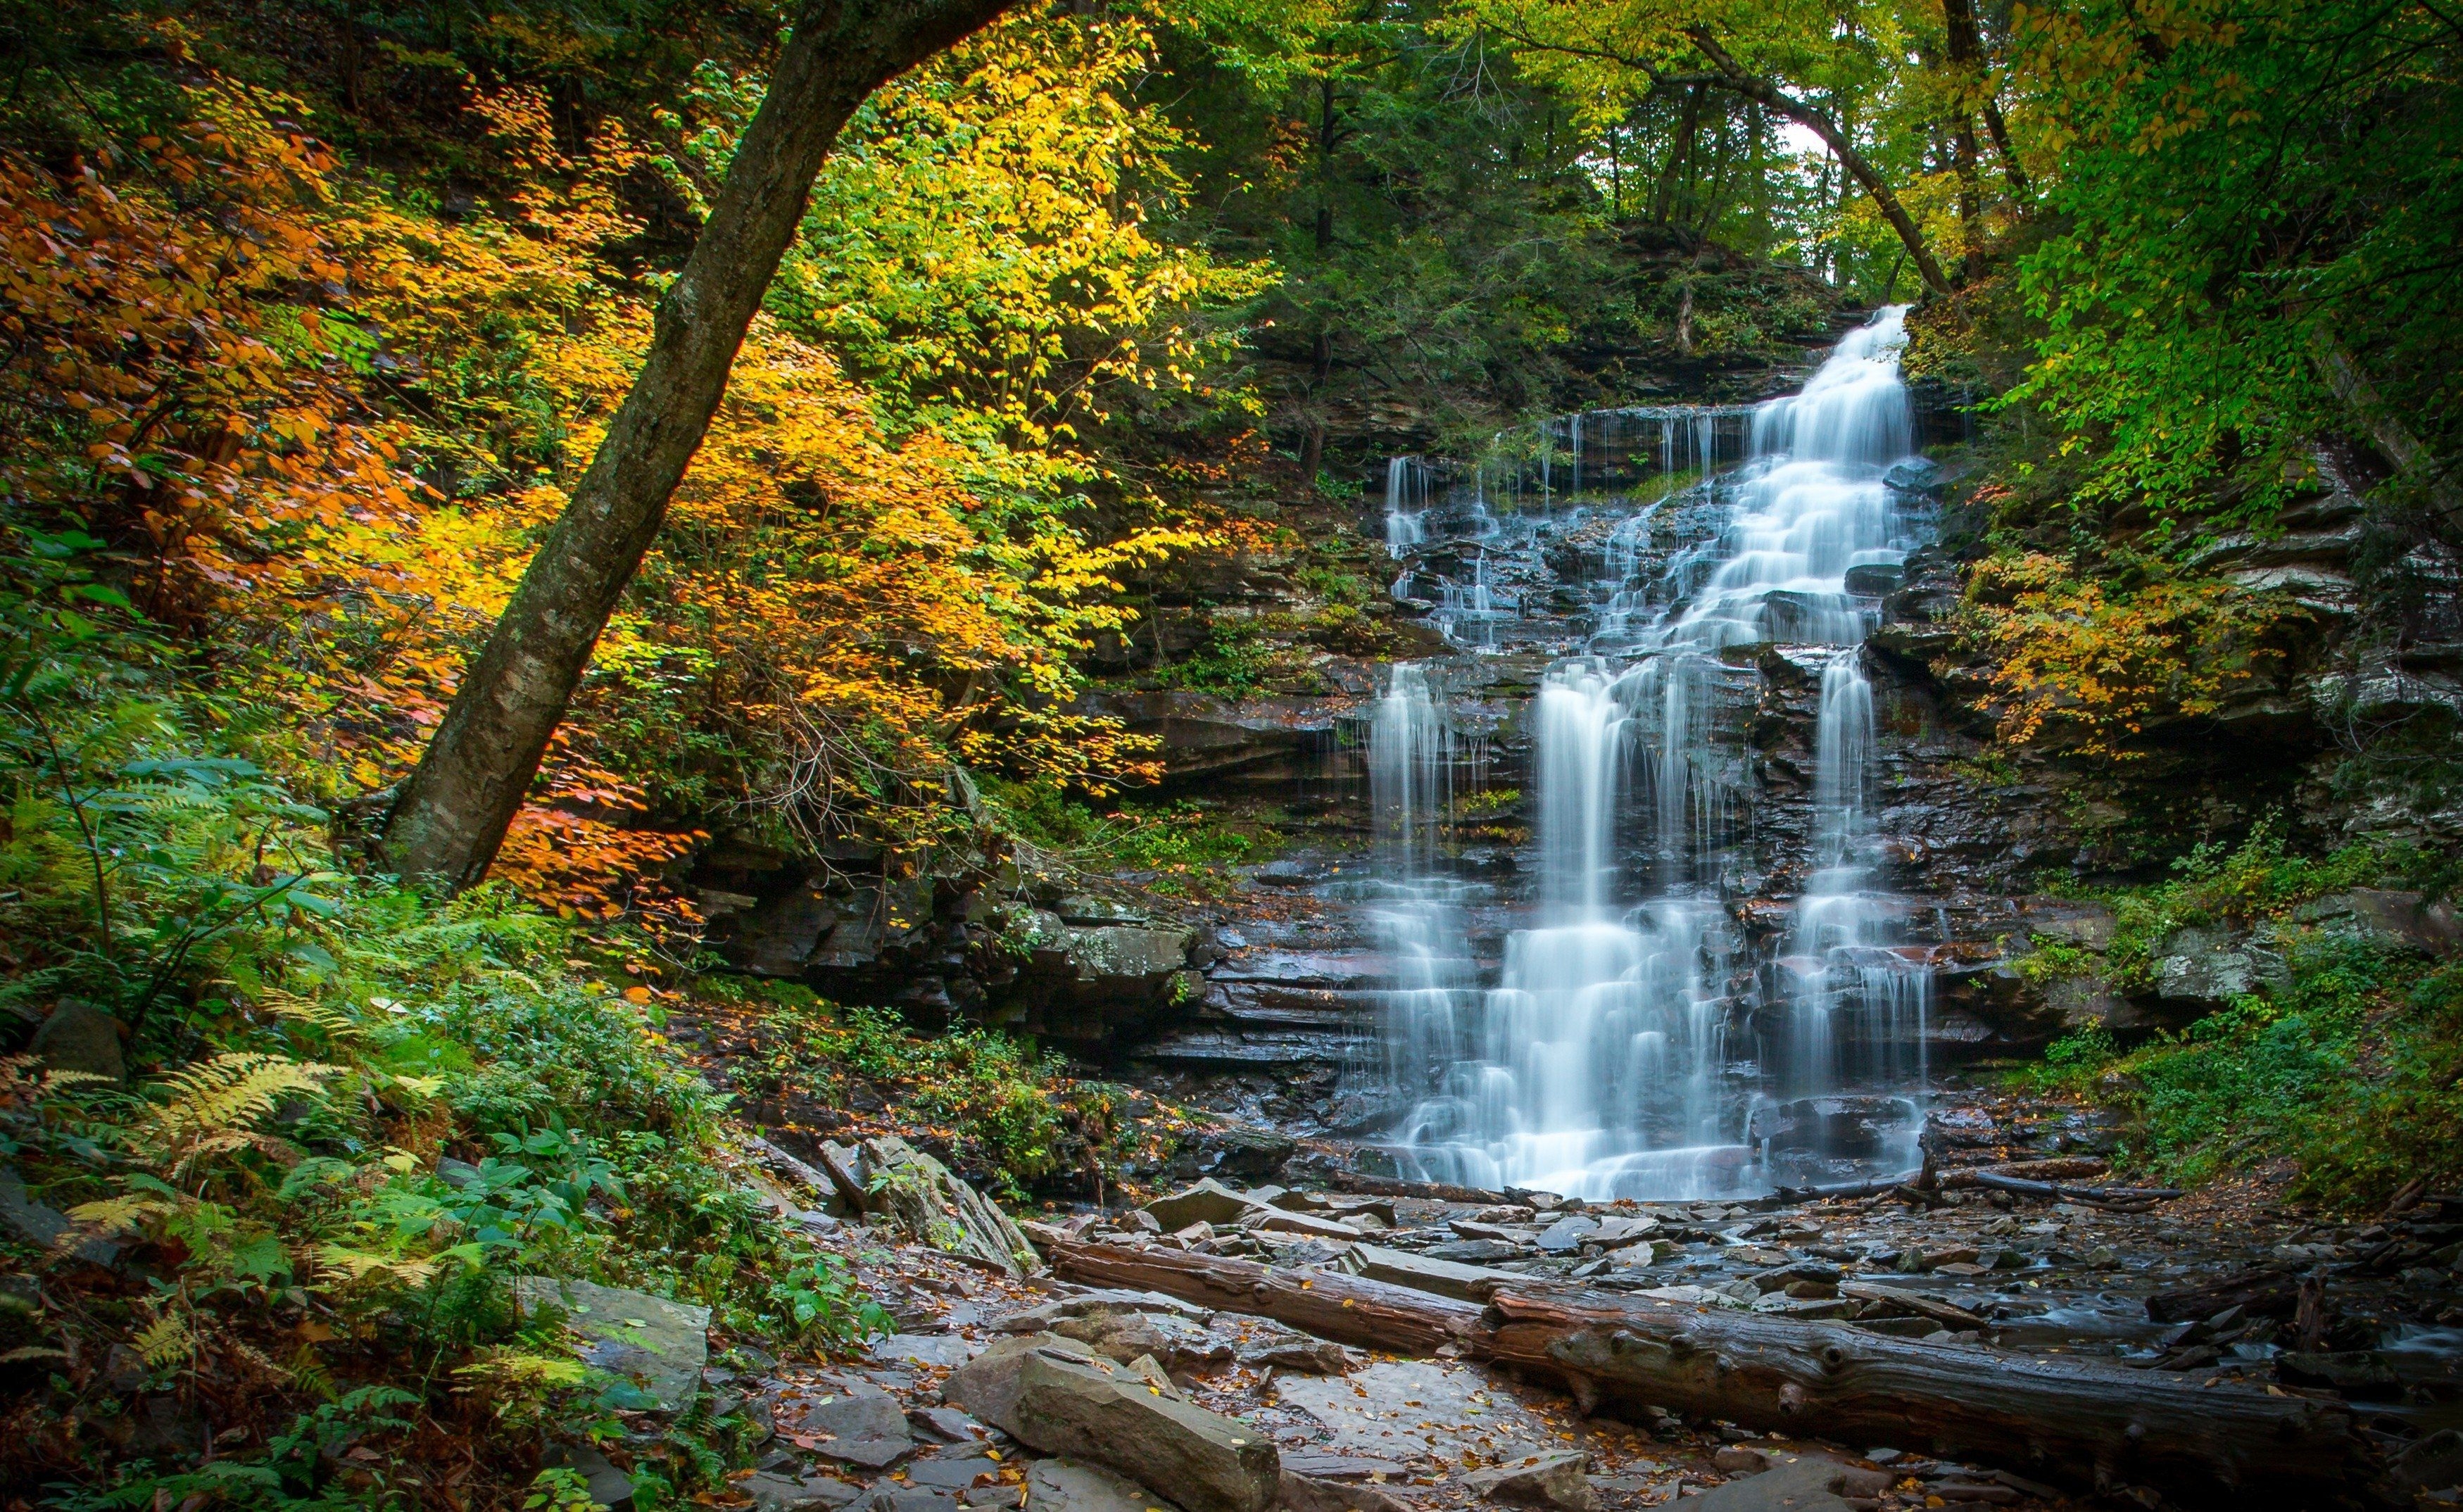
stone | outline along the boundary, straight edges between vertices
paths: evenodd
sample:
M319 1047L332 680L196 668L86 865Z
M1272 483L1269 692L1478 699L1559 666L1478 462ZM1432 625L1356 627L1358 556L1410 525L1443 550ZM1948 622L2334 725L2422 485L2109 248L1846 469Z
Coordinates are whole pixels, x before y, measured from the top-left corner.
M1489 1500L1523 1506L1560 1508L1564 1512L1588 1512L1595 1502L1594 1493L1586 1476L1589 1458L1586 1452L1576 1450L1530 1456L1515 1463L1469 1473L1463 1479L1467 1489Z
M950 1443L969 1443L983 1437L986 1431L983 1425L964 1412L947 1407L926 1406L908 1410L906 1414L911 1428L920 1433Z
M1418 1459L1429 1454L1428 1436L1434 1435L1449 1456L1475 1450L1484 1462L1498 1462L1557 1448L1555 1431L1475 1368L1440 1360L1378 1362L1356 1370L1347 1376L1277 1375L1273 1387L1283 1407L1299 1411L1327 1430L1316 1452L1390 1459Z
M635 1504L635 1489L631 1479L594 1445L585 1443L569 1445L552 1445L541 1455L542 1465L572 1469L584 1477L591 1500L610 1512L631 1512Z
M1398 1480L1409 1475L1409 1466L1397 1461L1358 1456L1329 1454L1305 1450L1290 1450L1283 1453L1282 1461L1285 1471L1322 1480L1370 1479L1379 1477Z
M72 1221L59 1210L33 1199L20 1175L11 1168L0 1166L0 1225L25 1243L49 1252L72 1227ZM72 1251L79 1260L108 1267L119 1261L120 1246L98 1236L78 1240Z
M1278 1491L1279 1504L1290 1512L1409 1512L1408 1505L1376 1485L1319 1479L1298 1474L1287 1468L1281 1474Z
M1085 1345L1048 1332L1002 1339L944 1381L941 1391L945 1403L964 1409L978 1419L1017 1437L1015 1411L1020 1377L1026 1359L1038 1348L1046 1348L1090 1361L1094 1354Z
M96 1005L73 997L62 997L36 1029L27 1050L52 1071L76 1073L116 1083L125 1081L121 1022Z
M1362 1230L1349 1223L1305 1212L1290 1211L1269 1207L1253 1209L1251 1216L1241 1221L1240 1227L1257 1232L1296 1234L1342 1241L1354 1240L1362 1237Z
M1204 1410L1106 1361L1079 1361L1050 1348L1028 1353L1019 1375L1015 1437L1041 1452L1087 1459L1137 1478L1151 1488L1168 1485L1172 1501L1188 1512L1265 1512L1277 1495L1280 1471L1276 1448L1264 1432Z
M1467 1301L1483 1301L1495 1286L1527 1279L1511 1272L1494 1270L1363 1243L1352 1245L1338 1260L1342 1270L1371 1280Z
M872 1359L884 1363L923 1365L940 1368L952 1368L965 1363L976 1351L965 1338L956 1334L921 1334L900 1333L875 1341L868 1350Z
M909 1454L914 1446L906 1415L896 1398L877 1385L850 1376L823 1376L807 1383L780 1386L770 1397L777 1434L806 1450L871 1469L884 1468Z
M909 1485L964 1492L974 1487L977 1478L989 1475L996 1477L1002 1462L980 1446L969 1448L951 1447L910 1461L904 1471Z
M1853 1512L1844 1495L1870 1500L1895 1483L1889 1472L1864 1469L1815 1455L1801 1455L1769 1446L1757 1451L1771 1463L1767 1471L1736 1479L1703 1495L1674 1503L1687 1512Z
M1883 474L1883 485L1890 491L1936 496L1942 488L1942 471L1938 464L1922 457L1908 457L1889 466Z
M2157 946L2155 967L2157 996L2167 1000L2222 1006L2265 985L2278 985L2288 979L2288 967L2280 955L2218 929L2195 928L2175 931Z
M754 1512L835 1512L864 1495L862 1487L827 1476L796 1477L765 1471L734 1482L731 1489L751 1499Z
M1143 1211L1156 1221L1159 1232L1173 1232L1200 1221L1218 1227L1231 1227L1260 1212L1262 1205L1210 1176L1176 1194L1149 1202Z
M1026 1477L1026 1512L1168 1512L1169 1504L1138 1483L1101 1465L1073 1458L1057 1457L1035 1461Z
M2463 922L2450 903L2427 903L2421 893L2389 889L2356 888L2306 902L2294 910L2294 919L2328 930L2357 935L2365 942L2386 949L2415 952L2440 957L2450 956L2463 947Z
M894 1135L864 1140L860 1148L873 1178L866 1197L871 1210L881 1213L891 1225L946 1253L970 1257L1018 1279L1040 1266L1040 1258L1012 1219L932 1156L915 1150Z
M955 1493L944 1489L924 1487L903 1487L889 1481L878 1486L858 1504L861 1512L956 1512L961 1503Z
M2449 1428L2436 1431L2409 1443L2387 1457L2388 1479L2402 1492L2410 1493L2442 1490L2463 1482L2463 1432Z
M1299 1370L1321 1375L1340 1375L1352 1366L1348 1351L1341 1346L1268 1320L1243 1320L1240 1326L1236 1358L1242 1366Z
M1509 1240L1489 1238L1475 1238L1444 1242L1428 1247L1419 1253L1429 1259L1475 1266L1515 1259L1525 1252L1526 1246Z
M1762 1451L1746 1445L1729 1445L1719 1448L1713 1455L1713 1467L1726 1475L1759 1474L1770 1468L1768 1457Z
M1646 1216L1615 1216L1602 1220L1585 1241L1612 1249L1624 1247L1646 1240L1659 1227L1656 1217Z
M588 1364L632 1381L656 1401L656 1410L673 1414L688 1408L699 1391L702 1372L708 1363L708 1334L710 1313L708 1307L677 1303L642 1291L554 1278L519 1277L512 1283L516 1304L525 1312L552 1306L564 1312L568 1326L581 1341L576 1352Z
M1062 1319L1139 1313L1172 1316L1202 1325L1214 1315L1205 1307L1158 1292L1124 1289L1099 1289L1065 1297L995 1320L992 1326L1001 1332L1019 1333L1046 1331Z
M1537 1242L1541 1250L1554 1254L1566 1254L1577 1250L1598 1227L1596 1220L1578 1216L1562 1218L1539 1234Z
M1143 1356L1153 1356L1170 1371L1206 1374L1232 1363L1234 1345L1196 1323L1170 1315L1150 1315L1141 1312L1118 1312L1061 1319L1053 1325L1052 1332L1079 1341L1098 1353L1126 1365Z

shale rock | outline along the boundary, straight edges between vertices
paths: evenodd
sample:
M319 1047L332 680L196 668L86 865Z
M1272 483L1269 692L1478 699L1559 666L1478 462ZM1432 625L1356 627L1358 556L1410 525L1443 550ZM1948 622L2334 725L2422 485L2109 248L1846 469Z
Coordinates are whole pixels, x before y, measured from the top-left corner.
M1490 1500L1523 1506L1558 1508L1565 1512L1590 1512L1596 1499L1586 1477L1588 1454L1580 1451L1565 1451L1532 1457L1514 1464L1472 1472L1463 1478L1468 1489Z
M1028 1472L1026 1512L1168 1512L1169 1504L1133 1480L1101 1465L1074 1458L1058 1457L1036 1461Z
M865 1140L861 1148L878 1187L867 1194L870 1207L895 1227L944 1252L972 1257L1017 1278L1039 1266L1039 1258L1023 1234L1006 1215L931 1156L915 1150L894 1135Z
M751 1498L754 1512L833 1512L855 1501L863 1492L860 1486L826 1476L797 1478L774 1473L759 1473L733 1483L732 1490Z
M673 1302L641 1291L551 1278L521 1277L513 1282L516 1304L526 1311L551 1305L565 1312L569 1327L582 1340L578 1352L589 1364L632 1381L653 1399L658 1410L674 1413L689 1406L700 1387L701 1373L708 1363L708 1308Z
M1172 1500L1189 1512L1265 1512L1278 1491L1279 1464L1275 1447L1263 1433L1196 1407L1170 1391L1106 1361L1080 1361L1053 1350L1039 1349L1026 1355L1018 1379L1014 1436L1042 1452L1088 1459L1136 1477L1151 1488L1169 1486Z

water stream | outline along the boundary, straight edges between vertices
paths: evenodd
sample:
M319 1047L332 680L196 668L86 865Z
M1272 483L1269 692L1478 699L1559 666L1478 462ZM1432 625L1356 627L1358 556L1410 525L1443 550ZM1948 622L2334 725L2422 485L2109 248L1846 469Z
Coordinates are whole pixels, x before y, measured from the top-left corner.
M1718 1196L1912 1161L1929 982L1922 953L1900 943L1906 907L1876 880L1874 705L1861 652L1878 601L1849 589L1854 569L1895 565L1921 541L1925 519L1885 483L1885 471L1913 453L1911 412L1898 371L1905 311L1890 308L1842 340L1799 393L1750 408L1600 411L1543 427L1537 497L1515 481L1504 519L1490 515L1487 465L1442 492L1418 459L1397 459L1388 473L1387 541L1396 556L1429 555L1453 571L1404 569L1397 596L1424 598L1462 658L1519 654L1547 657L1529 707L1527 895L1509 900L1515 922L1486 962L1467 935L1465 906L1496 901L1486 886L1449 876L1438 839L1452 803L1455 731L1441 666L1395 665L1370 724L1370 765L1381 865L1371 915L1390 960L1380 1070L1408 1107L1386 1147L1406 1174L1490 1188L1526 1187L1594 1198ZM1817 686L1809 816L1786 928L1755 938L1733 907L1763 883L1749 843L1772 798L1744 734L1772 656ZM1719 472L1723 431L1744 454ZM1577 583L1560 567L1572 556L1588 564Z

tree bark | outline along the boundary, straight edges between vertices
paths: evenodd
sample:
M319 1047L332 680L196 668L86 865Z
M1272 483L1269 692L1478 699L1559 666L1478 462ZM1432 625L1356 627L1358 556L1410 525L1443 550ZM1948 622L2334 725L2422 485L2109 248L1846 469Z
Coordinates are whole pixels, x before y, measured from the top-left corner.
M2289 1506L2352 1483L2356 1444L2349 1413L2338 1403L2266 1395L2254 1387L2202 1389L2195 1381L2086 1361L2035 1357L1967 1345L1929 1345L1835 1324L1794 1322L1591 1291L1498 1290L1471 1348L1480 1357L1583 1380L1577 1388L1738 1423L1855 1442L1919 1443L1936 1454L1997 1460L2023 1474L2079 1484L2146 1484L2192 1502L2242 1499L2255 1491Z
M1694 27L1686 33L1718 72L1708 82L1763 103L1767 108L1814 131L1830 147L1847 172L1854 176L1899 235L1928 286L1937 293L1948 294L1951 285L1923 239L1922 234L1881 173L1860 154L1828 114L1792 99L1773 81L1749 74L1705 27Z
M1973 85L1977 93L1976 102L1997 152L2013 195L2023 205L2030 195L2029 182L2010 142L2004 119L1989 86L1981 37L1973 0L1942 0L1950 63L1959 72L1963 84Z
M551 528L394 807L385 843L388 863L403 875L460 889L484 876L527 792L606 622L662 525L670 496L705 436L745 333L804 213L812 182L843 124L874 88L992 21L1018 0L807 0L687 263L661 302L643 366L565 512Z
M1916 1443L1934 1453L2012 1464L2028 1475L2082 1485L2151 1484L2189 1503L2240 1501L2258 1488L2287 1506L2353 1484L2361 1470L2349 1412L2339 1403L2267 1395L2250 1386L2206 1388L2180 1376L2075 1359L2047 1359L1965 1345L1927 1345L1836 1324L1797 1321L1538 1282L1498 1284L1485 1306L1327 1271L1292 1271L1228 1258L1074 1240L1039 1225L1032 1233L1060 1278L1084 1284L1151 1289L1224 1310L1269 1317L1340 1342L1408 1353L1454 1345L1474 1358L1560 1377L1580 1402L1622 1398L1742 1424L1855 1442Z
M1266 1317L1345 1345L1408 1353L1429 1353L1449 1344L1461 1345L1477 1326L1483 1310L1480 1304L1330 1271L1297 1271L1234 1258L1076 1240L1042 1225L1032 1225L1026 1230L1059 1278L1084 1285L1154 1290L1222 1310Z

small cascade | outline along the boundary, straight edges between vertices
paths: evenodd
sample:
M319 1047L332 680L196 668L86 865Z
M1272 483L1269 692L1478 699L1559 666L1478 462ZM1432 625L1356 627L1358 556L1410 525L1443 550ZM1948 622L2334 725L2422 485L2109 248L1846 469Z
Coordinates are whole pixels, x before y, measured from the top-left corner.
M1409 548L1422 544L1426 540L1425 515L1428 488L1428 471L1418 459L1407 455L1388 458L1384 503L1385 543L1390 557L1400 559Z
M1493 985L1483 991L1438 897L1435 853L1396 850L1384 870L1419 901L1386 931L1397 953L1386 1039L1386 1073L1413 1107L1391 1147L1405 1168L1431 1179L1549 1189L1568 1195L1672 1197L1750 1193L1831 1159L1818 1138L1780 1143L1775 1131L1829 1125L1803 1101L1851 1093L1902 1101L1922 1096L1930 976L1920 953L1898 943L1907 908L1879 887L1874 697L1860 652L1874 608L1845 587L1852 567L1897 562L1919 542L1920 521L1902 514L1881 475L1913 448L1909 407L1897 370L1904 310L1889 309L1842 341L1800 393L1746 410L1600 410L1563 423L1570 467L1557 468L1555 427L1539 427L1539 501L1564 480L1591 493L1543 524L1510 518L1431 615L1457 646L1487 647L1518 607L1490 586L1491 557L1502 546L1534 562L1548 557L1533 531L1583 532L1601 574L1588 587L1587 632L1543 678L1531 702L1534 916L1508 936ZM1809 840L1795 866L1803 882L1782 936L1755 950L1727 905L1749 873L1758 756L1743 738L1771 655L1820 678ZM1416 793L1401 767L1426 674L1399 668L1375 717L1396 741L1393 769L1375 756L1381 846ZM1601 491L1634 482L1631 462L1648 458L1662 473L1696 473L1617 515ZM1733 416L1745 457L1720 474L1721 420Z

